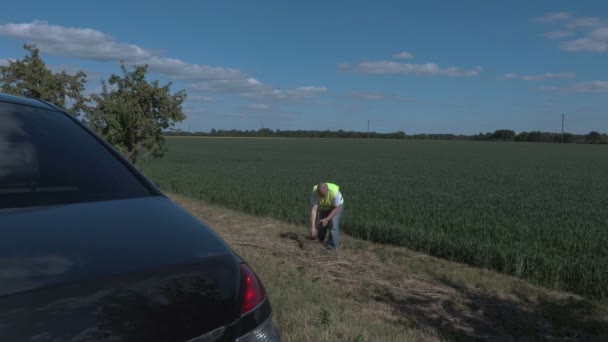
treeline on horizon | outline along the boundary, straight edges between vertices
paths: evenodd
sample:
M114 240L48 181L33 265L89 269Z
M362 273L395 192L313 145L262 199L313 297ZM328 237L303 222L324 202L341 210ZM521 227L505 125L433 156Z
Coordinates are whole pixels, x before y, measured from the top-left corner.
M348 131L339 130L337 131L323 130L274 130L267 128L256 130L219 130L213 129L209 132L189 132L178 130L163 132L164 136L194 136L217 137L272 137L315 138L360 138L383 139L406 139L429 140L458 140L481 141L505 141L528 142L562 143L562 133L540 132L541 131L522 132L517 134L512 130L501 129L493 132L481 133L474 135L436 134L413 134L409 135L402 131L387 133ZM581 134L563 133L563 143L608 144L608 135L604 133L600 133L595 130L587 134Z

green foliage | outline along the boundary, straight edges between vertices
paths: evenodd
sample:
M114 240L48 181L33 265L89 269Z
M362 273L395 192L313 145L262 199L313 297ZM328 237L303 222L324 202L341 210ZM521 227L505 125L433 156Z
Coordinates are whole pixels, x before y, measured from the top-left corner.
M324 308L322 308L316 318L316 323L319 325L327 328L328 327L332 324L332 320L331 313L328 309Z
M511 141L515 140L516 136L516 133L512 130L503 129L501 130L496 130L491 136L489 140L500 141Z
M134 66L134 70L129 72L123 64L121 66L123 77L113 74L107 82L102 81L102 93L92 97L97 105L86 114L86 120L90 127L99 133L134 163L145 158L150 155L161 158L166 151L162 131L185 119L185 115L182 111L182 104L186 97L185 91L180 91L174 94L170 93L171 83L161 86L157 80L150 82L146 81L147 66Z
M87 75L81 71L72 76L64 71L55 73L48 69L35 45L27 45L23 47L30 53L23 60L9 61L9 66L0 66L0 91L5 93L45 100L67 109L75 115L85 114L84 121L113 145L134 163L144 159L148 156L162 157L166 150L162 131L172 128L174 124L185 119L182 109L182 104L186 97L185 91L180 91L174 94L170 93L171 83L161 86L157 80L150 82L146 80L147 66L135 66L131 73L121 64L122 76L112 75L107 82L102 81L102 92L90 99L82 95ZM93 107L87 104L92 100L96 103Z
M602 137L600 133L596 131L593 131L586 135L585 134L585 139L587 143L594 144L598 144L602 143Z
M171 150L163 160L150 160L143 169L162 189L262 216L270 216L307 227L309 191L321 179L339 184L346 200L341 229L353 236L374 241L401 245L447 259L493 269L557 289L600 297L608 297L608 175L608 160L604 147L587 145L527 144L393 140L197 138L169 138L168 143Z
M46 65L39 55L39 49L34 45L29 45L25 44L24 49L28 51L29 55L22 60L10 61L8 66L0 66L0 90L4 93L28 97L45 100L67 109L76 116L88 109L87 103L89 99L82 95L86 81L86 74L81 71L77 72L74 76L63 71L55 73L48 69ZM69 102L72 106L65 107Z
M608 144L608 135L595 132L585 135L566 133L562 134L558 133L534 131L530 132L525 131L516 135L513 130L497 130L493 133L480 133L476 135L430 134L419 134L407 135L402 131L387 133L347 131L340 130L336 131L302 130L293 131L287 130L273 130L268 128L264 128L257 130L217 130L213 127L210 132L188 132L180 130L170 130L162 133L166 136L191 136L232 137L275 137L298 138L351 138L392 139L437 140L483 141L506 141L529 142L560 143L579 143L591 143Z
M274 130L267 128L263 128L256 130L238 130L234 129L228 130L217 130L213 127L210 132L187 132L180 130L162 132L167 136L201 136L224 137L288 137L311 138L361 138L384 139L406 139L407 135L402 131L390 133L364 132L338 130L334 131L325 130L321 131L309 130Z

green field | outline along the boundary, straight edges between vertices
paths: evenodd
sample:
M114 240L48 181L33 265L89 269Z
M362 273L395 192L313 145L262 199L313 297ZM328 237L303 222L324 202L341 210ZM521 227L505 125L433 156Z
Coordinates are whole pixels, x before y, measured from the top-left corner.
M312 186L321 179L339 184L346 201L342 229L350 235L374 241L401 245L437 256L507 273L553 288L601 298L608 298L608 150L607 146L443 141L316 139L257 139L167 138L169 152L163 159L149 160L141 169L162 189L262 216L270 216L301 225L304 232L308 227L308 201Z

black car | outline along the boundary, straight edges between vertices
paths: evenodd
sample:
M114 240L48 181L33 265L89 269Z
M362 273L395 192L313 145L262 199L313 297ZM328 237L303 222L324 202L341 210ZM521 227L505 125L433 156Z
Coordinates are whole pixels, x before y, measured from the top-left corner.
M111 146L64 110L44 101L0 94L0 341L85 341L94 340L129 341L280 341L279 333L271 318L271 306L261 281L246 263L241 259L211 230L169 199Z

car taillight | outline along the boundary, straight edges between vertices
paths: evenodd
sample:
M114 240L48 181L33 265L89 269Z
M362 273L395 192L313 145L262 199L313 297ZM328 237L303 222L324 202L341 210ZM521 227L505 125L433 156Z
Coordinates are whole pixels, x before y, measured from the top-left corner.
M244 297L242 305L241 313L245 314L249 312L263 302L266 296L266 292L264 287L262 283L255 273L249 268L247 264L241 263L241 268L243 275L245 284L244 289Z

